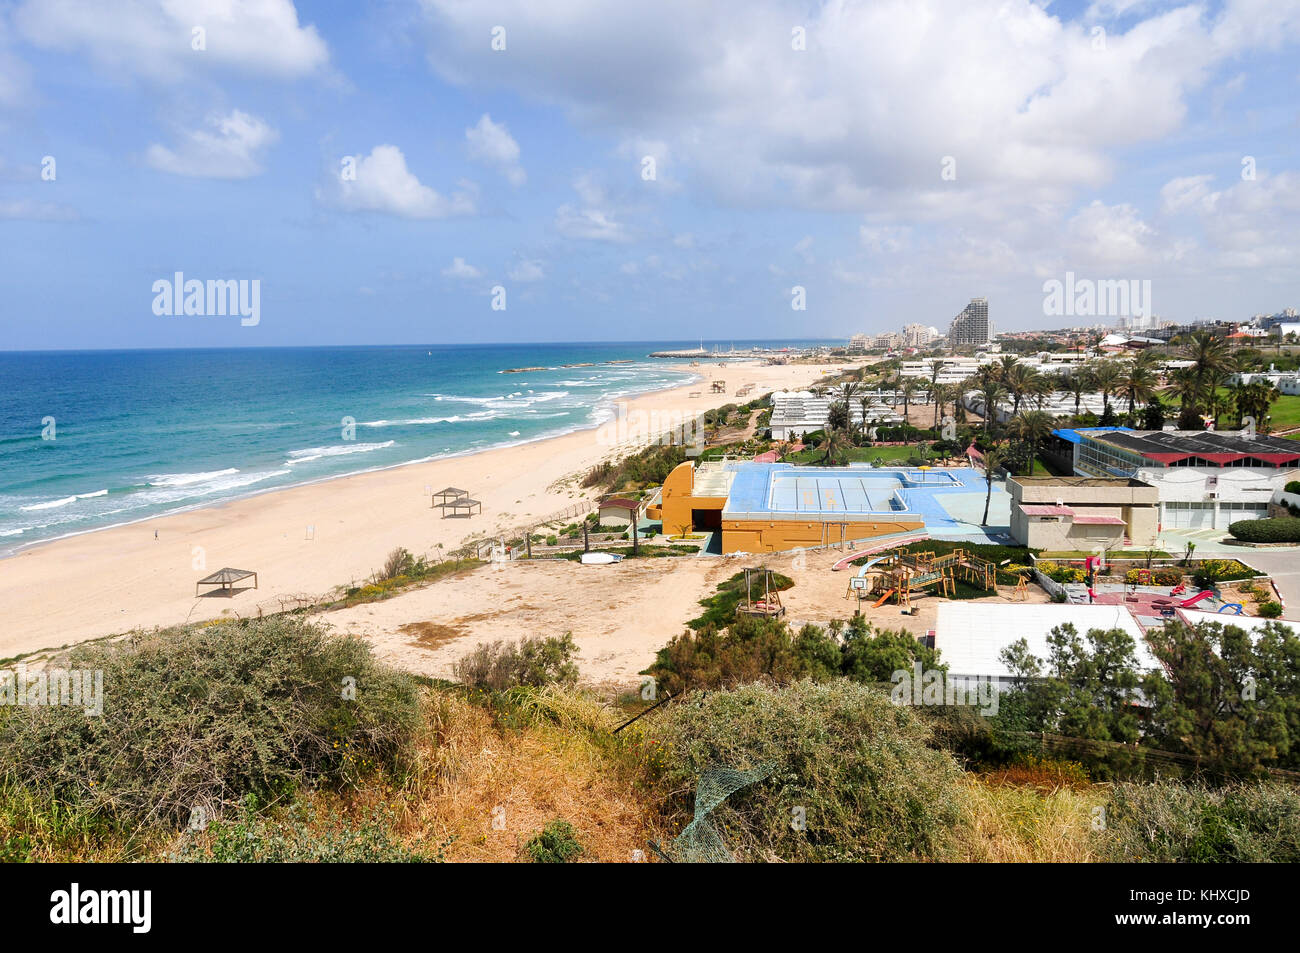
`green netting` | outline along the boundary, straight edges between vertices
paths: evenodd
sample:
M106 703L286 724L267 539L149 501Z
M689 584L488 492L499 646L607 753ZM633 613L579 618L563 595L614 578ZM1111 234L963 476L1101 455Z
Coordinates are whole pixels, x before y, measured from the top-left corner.
M718 831L709 819L709 815L733 793L769 776L776 768L776 763L768 763L746 771L724 768L713 768L701 773L697 780L693 820L672 843L670 850L674 860L679 862L716 863L735 863L735 858L724 844Z

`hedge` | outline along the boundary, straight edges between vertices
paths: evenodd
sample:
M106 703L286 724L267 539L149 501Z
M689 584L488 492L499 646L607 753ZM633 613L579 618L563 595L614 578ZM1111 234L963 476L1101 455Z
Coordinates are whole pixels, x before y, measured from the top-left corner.
M1234 522L1229 526L1229 533L1236 539L1249 542L1300 542L1300 518L1290 517L1278 517L1274 518L1246 520Z

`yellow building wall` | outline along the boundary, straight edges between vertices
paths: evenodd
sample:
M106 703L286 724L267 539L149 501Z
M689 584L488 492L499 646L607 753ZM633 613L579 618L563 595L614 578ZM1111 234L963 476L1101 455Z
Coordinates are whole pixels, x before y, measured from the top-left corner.
M826 524L825 531L820 521L723 519L722 553L747 552L773 552L820 545L824 542L839 542L842 538L846 540L860 540L925 528L922 520L900 521L851 521L846 524L833 522Z
M826 542L866 539L925 528L923 520L882 520L829 522L824 530L822 521L747 519L724 519L722 523L722 552L773 552L820 545ZM647 514L651 519L662 519L664 532L671 535L693 526L692 510L722 510L726 503L726 497L696 497L692 495L694 481L693 464L687 461L675 468L664 481L660 505L648 509Z

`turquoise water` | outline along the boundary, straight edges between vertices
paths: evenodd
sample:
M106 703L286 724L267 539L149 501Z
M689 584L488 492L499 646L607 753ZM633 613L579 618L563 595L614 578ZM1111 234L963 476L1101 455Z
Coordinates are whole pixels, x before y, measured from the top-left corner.
M340 475L539 439L596 426L609 418L618 399L687 382L690 376L646 355L652 350L697 346L698 341L649 344L521 345L0 353L0 555L36 542ZM547 369L504 375L502 369L536 366Z

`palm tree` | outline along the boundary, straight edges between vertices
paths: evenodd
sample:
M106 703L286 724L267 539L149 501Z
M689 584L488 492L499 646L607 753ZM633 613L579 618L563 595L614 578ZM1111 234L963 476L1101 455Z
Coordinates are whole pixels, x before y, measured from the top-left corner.
M1033 392L1036 386L1035 379L1040 373L1026 365L1014 362L1007 363L1003 361L1001 379L1012 399L1012 415L1018 414L1022 400Z
M1005 456L1005 451L999 446L994 445L983 453L987 489L986 494L986 501L981 526L987 526L990 506L994 470L1001 465Z
M849 445L846 431L836 428L826 430L824 438L817 449L824 454L823 461L832 464L845 453Z
M1077 367L1062 373L1059 377L1057 387L1058 391L1064 395L1071 395L1074 397L1075 417L1079 416L1080 412L1082 394L1091 389L1090 375L1087 369L1083 367Z
M1108 416L1110 412L1110 397L1115 391L1121 377L1121 370L1115 361L1100 361L1091 371L1092 383L1101 393L1103 397L1103 416Z
M1129 418L1133 417L1136 404L1148 402L1155 393L1156 377L1149 361L1139 359L1125 364L1121 370L1116 385L1116 395L1127 401L1128 408L1127 413Z
M901 391L903 399L904 416L904 425L910 424L909 413L911 399L916 393L919 388L919 382L914 378L905 378L901 380Z
M947 404L953 400L954 390L952 385L937 383L933 383L930 389L931 397L935 406L934 423L935 430L940 426L940 419Z
M1207 332L1198 331L1190 334L1183 344L1180 357L1194 362L1190 373L1195 385L1192 393L1186 395L1191 398L1190 409L1185 400L1184 409L1199 413L1208 409L1211 397L1221 381L1233 368L1234 362L1226 341L1222 338ZM1183 416L1180 412L1180 427Z
M859 398L859 403L861 412L861 416L859 424L859 430L860 434L865 435L869 410L873 399L867 394L862 394Z
M1013 418L1010 427L1012 435L1028 444L1028 468L1026 475L1032 476L1038 445L1049 438L1055 428L1055 419L1045 411L1035 410Z
M986 433L990 430L991 424L997 412L997 403L1005 395L1005 389L1002 384L994 380L989 380L979 385L978 390L982 405L982 412L984 419L984 429Z

